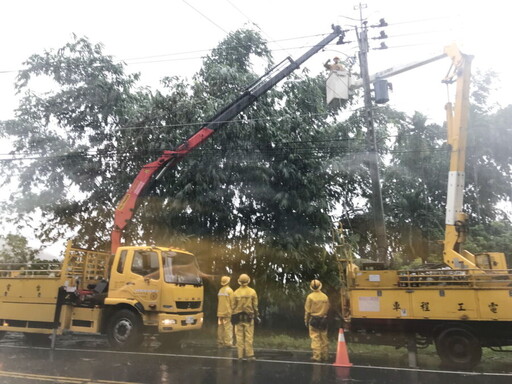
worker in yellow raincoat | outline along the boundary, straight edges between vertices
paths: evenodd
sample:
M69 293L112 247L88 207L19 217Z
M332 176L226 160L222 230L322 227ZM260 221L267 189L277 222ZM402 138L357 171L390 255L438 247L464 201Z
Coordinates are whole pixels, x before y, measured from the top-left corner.
M217 343L218 347L233 347L233 326L231 322L232 310L234 302L233 298L235 294L229 285L230 281L230 277L226 276L222 276L221 281L221 287L218 293L218 297L217 316L218 320L217 337Z
M255 359L253 347L254 333L254 320L259 322L258 299L256 291L248 286L250 282L250 277L246 274L241 274L238 280L240 287L234 293L234 303L232 320L235 325L236 343L239 360L246 359L251 360Z
M325 361L329 359L328 349L327 326L327 314L330 308L328 297L321 291L322 283L317 279L311 281L310 286L312 292L307 296L305 304L305 324L309 331L309 335L311 339L312 357L312 361Z

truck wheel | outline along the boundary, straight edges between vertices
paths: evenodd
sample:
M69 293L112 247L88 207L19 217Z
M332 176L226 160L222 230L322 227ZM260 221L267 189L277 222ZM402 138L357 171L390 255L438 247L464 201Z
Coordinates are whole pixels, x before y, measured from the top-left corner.
M437 352L444 364L452 368L461 369L470 369L477 365L480 361L482 356L482 348L478 340L470 331L460 328L451 328L442 332L436 339L435 343Z
M108 325L107 333L108 341L111 347L115 349L130 349L138 347L143 342L142 322L140 316L132 311L131 310L123 309L115 313L111 318Z

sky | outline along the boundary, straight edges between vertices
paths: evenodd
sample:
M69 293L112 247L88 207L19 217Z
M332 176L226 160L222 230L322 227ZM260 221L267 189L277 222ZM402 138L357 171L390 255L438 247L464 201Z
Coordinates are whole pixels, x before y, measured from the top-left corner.
M369 0L365 2L321 0L310 1L186 0L148 0L144 2L129 0L91 0L84 2L65 0L7 0L2 3L2 15L0 48L3 53L0 62L0 120L11 118L18 102L13 87L16 72L30 55L61 47L72 39L72 35L87 36L90 41L104 44L104 52L127 64L128 71L142 73L142 83L158 87L161 77L171 75L191 76L200 68L202 58L230 32L248 25L255 25L269 42L277 62L287 56L298 57L331 30L331 24L337 24L348 30L359 24L360 8L369 25L375 25L384 17L388 24L384 30L389 37L386 41L389 50L372 49L369 54L370 73L433 56L442 52L444 46L455 42L464 53L474 55L474 69L492 69L500 73L501 85L512 84L512 76L508 60L509 52L495 43L506 38L505 30L508 20L502 1L471 2L458 0L440 1ZM442 119L446 92L440 81L449 68L449 60L443 61L394 77L391 105L407 112L416 110ZM332 45L303 65L315 73L323 70L322 62L335 56L345 57L357 54L357 45L353 43L340 46ZM512 103L512 93L502 89L496 99L504 106ZM371 28L368 36L376 38L381 29ZM356 41L355 32L348 32L345 40ZM371 48L379 48L380 40L370 39Z
M473 70L494 70L499 74L501 89L495 93L495 101L504 106L512 104L512 93L507 89L512 83L509 59L510 54L506 49L508 15L502 1L494 0L469 2L460 0L440 1L369 0L365 2L330 0L301 1L198 0L90 0L83 2L68 0L7 0L2 2L0 77L0 120L12 119L18 100L13 87L16 73L30 55L56 49L71 41L73 34L88 37L91 42L104 44L104 53L126 63L128 72L141 72L141 84L157 88L162 77L176 75L190 78L201 66L202 58L231 32L243 27L252 26L260 31L273 50L275 62L279 62L287 56L297 58L331 31L331 24L337 24L348 30L346 40L354 43L342 45L331 45L304 64L313 74L323 72L323 62L338 55L343 59L357 54L356 36L353 30L362 15L370 25L376 25L382 17L389 24L384 30L389 38L385 40L388 50L377 50L381 40L370 39L369 66L371 73L441 54L444 46L455 42L463 53L474 55ZM450 62L446 59L391 78L393 85L390 106L406 112L420 111L438 123L442 122L447 95L446 88L440 82L448 70ZM369 37L377 37L381 29L371 27Z

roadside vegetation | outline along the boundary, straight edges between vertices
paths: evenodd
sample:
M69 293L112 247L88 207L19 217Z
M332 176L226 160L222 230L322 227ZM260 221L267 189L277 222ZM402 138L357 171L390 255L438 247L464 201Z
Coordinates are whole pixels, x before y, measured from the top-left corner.
M409 368L408 353L407 349L390 346L364 344L347 342L347 349L349 354L350 362L356 365L367 366L376 366ZM310 353L310 340L306 328L302 330L289 330L275 331L256 326L254 345L256 351L263 350L295 352L307 357ZM512 357L512 349L507 349L511 352L498 352L485 348L481 362L471 372L506 373L512 373L511 362ZM448 368L442 366L434 346L429 346L425 348L418 348L417 355L418 369L444 370ZM188 333L183 341L200 345L204 345L212 347L216 345L216 327L208 326L196 333ZM331 331L329 338L329 350L334 362L337 350L337 333Z

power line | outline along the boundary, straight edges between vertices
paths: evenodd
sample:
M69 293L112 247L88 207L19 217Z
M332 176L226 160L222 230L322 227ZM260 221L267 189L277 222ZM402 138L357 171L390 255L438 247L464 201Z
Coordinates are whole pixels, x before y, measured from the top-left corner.
M174 57L165 59L165 57L174 56L178 56L188 54L198 54L211 52L213 49L203 49L199 50L195 50L147 56L116 60L116 63L120 64L124 64L128 66L132 65L145 64L179 61L184 61L202 59L206 56L202 55L185 57ZM273 52L295 50L312 47L315 45L297 45L299 46L283 47L272 49ZM282 41L288 41L299 40L318 36L322 36L322 34L317 34L313 35L271 41L267 41L267 44L272 44L281 42ZM3 74L16 73L20 71L20 69L15 70L8 70L0 71L0 75ZM234 49L244 46L242 45L232 45L225 48L230 49ZM156 60L145 60L147 59L158 59ZM163 58L159 60L158 58Z
M187 157L192 158L196 158L214 154L229 155L228 157L239 156L234 154L245 153L253 154L257 152L264 155L275 155L291 153L305 154L305 150L313 153L344 154L370 154L368 150L351 149L346 147L339 147L338 143L349 142L364 143L364 139L334 139L319 141L312 141L309 143L328 143L334 145L313 147L314 146L300 147L290 145L298 142L281 143L280 146L263 148L256 146L224 148L215 148L207 147L198 149L193 153L189 154ZM140 159L145 159L151 156L153 158L162 153L158 151L145 151L135 152L127 150L123 152L116 152L101 154L91 152L85 153L77 153L81 158L85 157L91 159L102 159L108 162L118 161L125 157L135 160ZM59 159L69 158L73 156L72 152L64 155L32 156L19 157L10 159L0 159L0 163L10 163L18 161L25 161ZM388 154L426 154L449 153L449 149L445 148L430 148L432 149L412 150L389 150L384 153Z
M449 20L453 17L449 16L444 16L442 17L429 18L423 19L409 20L398 22L392 22L387 24L390 26L394 26L408 24L415 24L425 22L435 21L444 20Z
M225 0L236 10L251 23L259 29L263 34L269 38L269 40L272 40L272 37L264 31L263 30L263 29L243 12L236 6L235 6L231 0ZM278 42L277 45L282 49L283 49Z
M200 127L206 123L202 122L200 123L185 123L164 125L146 126L142 126L122 127L112 128L112 130L117 131L142 130L164 129L173 128L181 128L183 129L193 127ZM226 121L222 121L219 123L226 124L232 124L262 122L279 122L285 120L292 120L298 116L284 116L282 117L268 117L262 118L242 119L244 120L239 119ZM329 111L324 113L309 114L306 116L311 118L318 117L325 117L329 115ZM399 137L397 135L388 135L387 138ZM444 130L443 128L439 127L439 131ZM343 122L339 123L334 124L343 124ZM302 115L298 117L305 117ZM6 155L8 154L0 154L1 155Z
M218 123L223 124L232 124L258 122L279 122L285 120L290 120L294 119L298 117L303 117L314 118L318 117L322 118L330 115L330 112L324 112L322 113L313 113L290 116L271 117L253 118L247 118L230 120L218 121ZM192 127L199 127L205 125L207 121L199 121L201 122L185 123L181 123L162 125L151 125L137 126L115 127L109 128L114 131L144 130L159 129L178 128L182 128L184 129Z
M202 49L170 53L122 59L118 59L118 63L124 63L127 65L132 65L158 63L165 62L182 61L195 60L205 58L200 54L211 52L212 48L207 49ZM271 50L275 52L280 51L288 51L312 47L314 45L302 45L287 47L283 47L279 44L282 42L298 40L311 38L324 35L322 34L311 34L313 35L308 35L276 40L268 40L266 44L276 44L280 47ZM428 43L424 43L422 44L412 44L395 47L389 47L392 48L410 47L415 46L428 45ZM199 54L198 56L194 56L175 58L162 59L166 57L173 56L189 55L191 54ZM2 70L0 74L7 74L20 72L18 70ZM391 36L392 37L399 37L413 35L413 34L402 34ZM257 24L248 19L250 21L261 30L264 34L268 36ZM228 46L225 48L237 48L241 45L234 45L232 46ZM415 34L427 34L431 32L419 32ZM185 1L187 0L182 0L194 9L196 9ZM443 31L434 31L438 33ZM161 58L160 60L151 60ZM226 34L228 33L223 30ZM222 29L219 25L218 27Z
M386 49L398 49L415 47L430 46L434 46L434 44L437 48L437 44L433 42L427 42L423 43L415 43L407 44L395 45L387 46ZM375 48L378 50L381 48Z
M207 49L203 49L178 52L130 58L120 59L119 62L128 62L127 65L148 64L153 63L179 61L196 60L204 57L204 55L194 56L182 58L171 58L159 60L145 60L148 59L161 58L171 56L175 56L206 53L210 52L212 48ZM289 38L276 40L271 39L267 41L267 44L276 44L280 45L281 42L305 39L324 35L322 34L314 34L312 35L308 35ZM281 46L277 49L273 49L273 51L288 51L307 47L311 47L311 45L300 45L302 46L284 47ZM237 7L231 2L231 1L227 0L227 1L263 33L268 36L264 31ZM225 30L195 8L185 0L181 0L193 9L211 22L227 34ZM0 72L0 74L15 73L20 70L5 70ZM390 26L418 22L416 21L407 21L400 23L389 24ZM410 36L412 33L408 34L404 34L391 36L392 37ZM426 32L417 32L413 34L427 34L434 31L428 31ZM227 46L228 49L240 47L240 45ZM438 19L425 19L422 21L436 20ZM415 44L408 45L404 45L403 47L410 46L415 46ZM443 32L439 30L433 32Z
M128 66L134 66L144 64L148 64L168 62L189 61L202 59L206 56L203 55L199 56L194 56L178 58L172 58L156 60L145 60L144 56L139 59L135 58L129 60L134 60L133 62L127 62L128 60L119 60L118 63L124 63ZM286 51L289 55L291 51L302 49L312 48L315 45L298 45L294 46L277 48L272 49L272 52ZM434 42L426 43L413 43L405 45L393 46L387 48L391 49L398 48L417 47L437 44ZM174 55L179 55L179 53L174 54L166 54L162 55L150 56L147 58L156 57L164 57ZM7 71L1 72L0 70L0 74L5 73L19 72L17 71ZM356 46L353 44L349 50L353 50ZM210 52L207 50L202 51L196 51L199 52ZM268 42L269 43L274 43L278 41ZM229 48L234 48L237 46L232 46ZM134 61L136 60L142 60L140 61Z
M137 64L139 60L143 60L157 58L161 58L171 56L176 56L194 54L199 54L211 52L213 48L208 49L204 49L170 53L164 54L136 57L125 59L121 59L120 62L124 62L137 61L136 63L126 63L129 64ZM315 34L313 35L308 35L296 37L277 40L269 40L265 42L270 45L275 44L280 45L281 42L285 42L292 41L302 40L325 35L326 34ZM298 45L300 46L282 47L276 49L272 49L272 51L279 51L294 50L304 48L304 47L309 48L315 45ZM154 61L157 62L163 61L186 60L191 60L205 57L202 55L199 56L195 56L184 58L173 58L162 60ZM246 46L246 44L241 45L230 45L223 47L228 50L231 49L235 49ZM143 61L140 63L144 63L147 61Z
M24 155L25 157L18 157L14 159L0 159L1 160L9 161L24 160L34 160L54 158L64 158L73 155L98 156L98 150L89 150L84 153L77 151L59 155L39 156L35 155L27 157L31 155ZM334 142L355 141L364 141L364 139L354 138L346 138L342 139L311 140L301 141L292 141L280 143L280 147L273 147L272 150L282 148L288 148L289 145L302 144L330 143ZM221 149L210 148L208 147L198 148L198 151L230 151L239 150L241 147L225 147ZM129 150L122 152L112 151L104 155L133 155L134 151ZM144 150L144 155L157 155L162 153L162 151L156 150ZM14 154L0 154L0 156L17 156ZM244 150L251 150L256 147L251 146L249 149L245 148ZM138 156L141 154L135 153Z
M228 32L223 28L215 22L210 18L193 6L188 2L186 0L182 0L183 2L195 11L202 16L211 23L215 26L221 30L225 33L228 34Z
M126 130L153 129L178 128L188 128L194 126L198 127L205 124L203 123L185 123L183 124L175 124L160 126L127 127L113 128L113 130L121 131ZM241 119L226 121L222 122L225 124L234 124L256 122L279 122L285 120L293 120L296 116L291 117L289 116L284 116L282 117L272 117L258 118L239 120ZM363 138L344 138L342 139L308 140L289 141L280 143L281 145L302 144L311 144L327 142L360 141L366 140ZM400 138L413 138L417 136L414 134L403 134L399 133L394 135L385 135L385 140ZM325 113L309 114L308 117L324 117L330 114L326 111ZM445 134L445 129L438 125L435 129L430 129L440 134ZM0 153L0 156L16 156L16 154ZM334 123L333 126L345 123L343 122L339 123ZM87 153L95 154L96 153L89 150ZM70 154L57 155L60 156L67 156ZM162 153L157 151L156 151L153 153Z
M408 33L396 34L391 34L387 37L391 38L402 37L406 37L422 35L426 35L436 33L445 33L449 31L445 30L431 30L429 31L425 31Z

